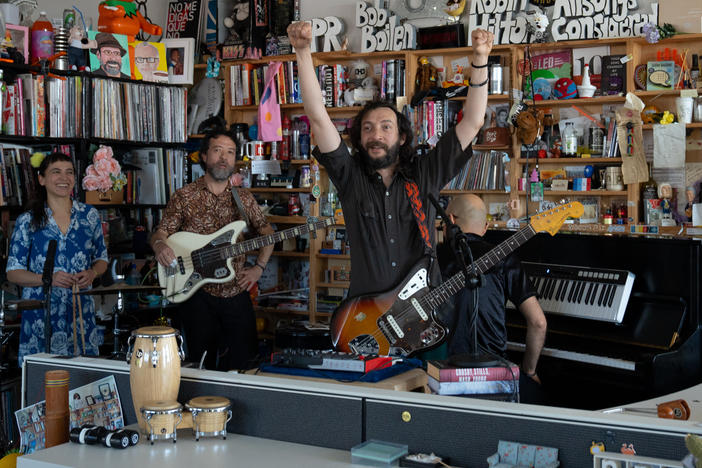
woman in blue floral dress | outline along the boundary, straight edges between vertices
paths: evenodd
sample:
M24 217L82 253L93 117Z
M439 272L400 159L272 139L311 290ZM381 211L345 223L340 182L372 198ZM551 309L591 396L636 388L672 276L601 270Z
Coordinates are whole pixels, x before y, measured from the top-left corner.
M51 296L51 353L63 355L74 355L73 320L73 285L81 289L89 288L95 278L105 272L108 258L98 212L95 208L72 199L71 195L75 184L75 171L71 158L61 153L54 153L45 157L39 168L39 191L30 202L29 210L18 217L13 231L7 269L8 280L23 287L22 298L43 300L42 277L49 241L57 240ZM23 363L24 356L46 351L44 330L45 314L43 309L22 311L19 352L19 365ZM82 305L86 349L82 350L80 322L76 324L78 348L80 354L97 355L101 338L96 329L94 301L90 295L78 295Z

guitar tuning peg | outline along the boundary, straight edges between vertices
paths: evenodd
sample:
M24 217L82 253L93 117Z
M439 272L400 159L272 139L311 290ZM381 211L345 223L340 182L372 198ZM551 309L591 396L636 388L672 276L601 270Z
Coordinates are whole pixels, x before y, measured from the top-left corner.
M563 205L569 203L570 203L570 199L565 197L558 200L557 205Z

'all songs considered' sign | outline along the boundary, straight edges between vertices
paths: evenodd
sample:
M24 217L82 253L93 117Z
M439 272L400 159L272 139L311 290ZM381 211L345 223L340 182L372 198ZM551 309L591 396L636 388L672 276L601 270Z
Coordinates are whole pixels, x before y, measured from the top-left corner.
M546 7L543 12L549 17L549 33L553 41L592 39L637 36L642 34L643 25L649 22L658 23L658 3L647 0L538 0L530 2L526 0L472 0L469 17L469 31L478 28L487 29L494 33L496 44L510 44L525 43L530 41L525 13L535 8L532 3Z

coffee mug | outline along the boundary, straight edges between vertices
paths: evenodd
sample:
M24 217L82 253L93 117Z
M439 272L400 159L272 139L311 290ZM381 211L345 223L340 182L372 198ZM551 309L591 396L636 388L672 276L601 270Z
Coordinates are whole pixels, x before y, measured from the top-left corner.
M677 97L676 100L676 107L678 119L679 122L688 124L692 123L694 105L694 101L692 97Z
M244 155L249 158L253 160L262 160L264 157L264 141L253 140L255 141L250 141L245 144L244 149L245 147Z
M620 191L624 190L623 180L622 175L621 168L617 166L611 166L606 168L605 177L607 190L614 191Z

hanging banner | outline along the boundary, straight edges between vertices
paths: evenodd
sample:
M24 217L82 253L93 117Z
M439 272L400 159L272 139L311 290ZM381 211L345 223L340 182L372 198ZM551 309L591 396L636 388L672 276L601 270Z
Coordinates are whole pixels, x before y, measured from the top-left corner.
M642 28L647 23L658 23L658 3L647 0L491 0L472 0L470 7L468 31L478 28L490 30L495 36L495 44L512 44L529 43L534 41L529 25L529 19L539 7L549 19L548 34L548 41L558 41L642 36Z

